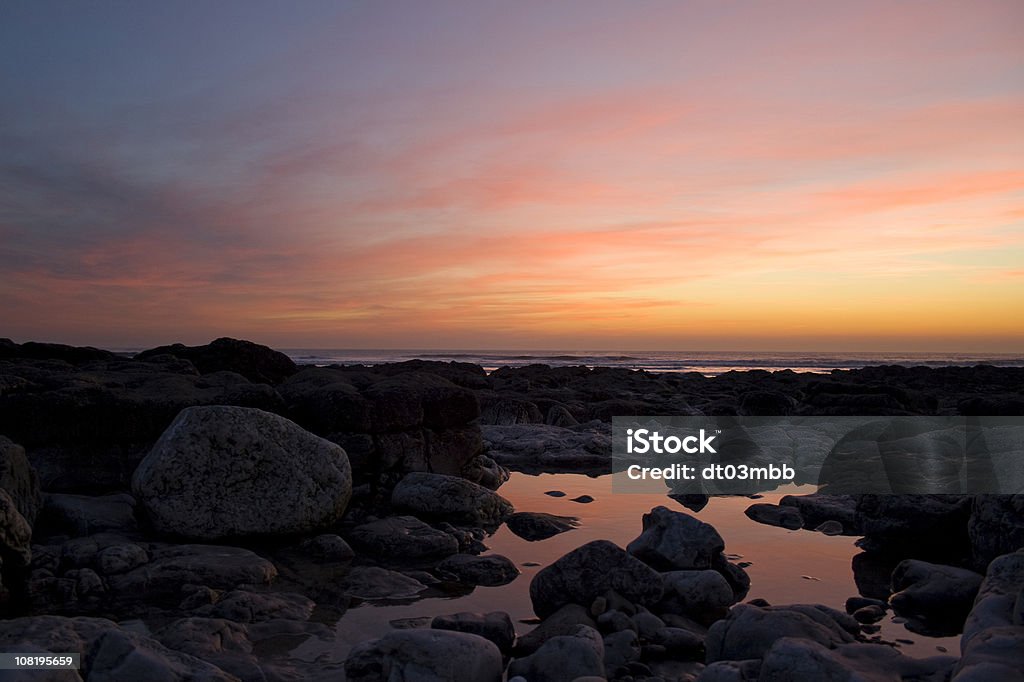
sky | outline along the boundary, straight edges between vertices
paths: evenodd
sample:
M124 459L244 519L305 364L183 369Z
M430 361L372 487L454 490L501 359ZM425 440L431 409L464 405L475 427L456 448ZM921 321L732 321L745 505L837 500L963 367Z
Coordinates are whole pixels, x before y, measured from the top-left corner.
M372 348L715 350L862 350L1024 352L1024 2L1004 2L606 2L599 0L552 2L56 2L0 3L0 336L112 347L205 342L225 334L281 347Z

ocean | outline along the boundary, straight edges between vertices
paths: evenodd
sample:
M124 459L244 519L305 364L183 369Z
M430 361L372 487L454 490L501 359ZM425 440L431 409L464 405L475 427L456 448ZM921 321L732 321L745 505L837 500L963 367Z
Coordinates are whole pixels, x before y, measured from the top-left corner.
M964 353L806 353L711 351L510 351L490 350L374 350L316 349L281 349L298 364L315 365L344 364L359 364L368 365L416 359L476 363L489 372L504 366L515 367L539 363L554 366L576 365L614 367L672 373L698 372L709 377L731 371L765 370L774 371L788 369L799 372L827 373L835 369L850 369L879 365L896 365L937 367L987 364L999 366L1024 367L1024 354Z

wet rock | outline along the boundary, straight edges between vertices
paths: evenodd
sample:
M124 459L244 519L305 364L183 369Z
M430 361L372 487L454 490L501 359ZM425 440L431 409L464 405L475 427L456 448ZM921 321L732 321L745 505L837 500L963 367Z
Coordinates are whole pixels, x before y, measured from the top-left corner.
M902 561L892 573L892 586L894 593L890 598L890 603L897 614L913 619L920 619L924 627L943 632L959 632L971 608L984 577L969 570L911 559Z
M18 511L30 526L34 524L38 513L42 506L42 495L37 474L30 465L23 448L0 434L0 489L6 490Z
M720 573L713 569L687 571L674 571L663 573L664 595L658 607L659 611L688 616L701 623L709 624L725 616L729 608L736 600L732 587Z
M443 576L450 576L460 582L474 585L491 586L500 586L511 582L519 575L520 571L510 559L501 555L476 556L467 554L455 554L443 560L437 567L438 573Z
M361 550L381 558L417 562L440 559L459 552L459 541L450 534L434 528L412 516L385 517L359 526L351 532L350 540Z
M506 519L506 525L516 535L528 541L537 541L546 539L561 533L575 529L578 525L578 518L568 516L561 516L537 512L516 512Z
M509 614L502 611L497 611L482 614L478 613L462 612L434 617L430 624L431 628L469 633L483 637L494 643L503 654L508 654L512 649L515 639L515 629Z
M758 503L752 505L745 510L745 516L759 523L785 528L791 530L798 530L803 527L804 521L800 513L796 508L765 503Z
M564 604L571 603L589 605L598 597L610 590L614 590L630 601L652 605L660 599L663 591L661 575L613 543L603 540L595 540L570 552L536 574L530 584L530 594L535 614L543 618L551 614Z
M816 531L826 535L833 536L842 535L844 532L844 527L839 521L830 520L822 523L813 529Z
M859 528L857 520L857 497L848 495L832 495L815 493L808 495L786 495L780 501L778 505L797 509L804 521L806 527L817 529L821 525L831 523L833 528L836 522L843 528L852 533L858 532Z
M563 606L548 616L530 632L518 638L515 644L515 654L520 657L528 655L535 651L545 642L552 637L571 634L576 631L577 626L584 625L595 629L597 625L586 608L577 604L570 603Z
M956 659L948 656L919 659L911 658L890 647L876 644L849 643L830 648L812 640L784 637L775 641L764 657L758 681L771 682L788 682L796 677L831 682L846 682L850 680L899 680L903 679L939 681L945 679Z
M885 617L886 611L883 607L875 605L868 605L855 610L851 615L859 622L865 624L874 624L881 620Z
M454 476L421 472L414 472L405 475L392 492L391 502L395 507L409 511L417 515L484 525L497 525L514 512L512 505L498 494L482 486Z
M108 532L127 534L135 532L138 527L136 516L136 500L131 495L121 493L96 497L67 494L49 494L45 496L45 501L37 523L37 532L42 535L54 535L85 536Z
M178 416L139 466L133 477L133 489L155 530L184 537L211 540L242 536L279 535L317 531L342 519L352 493L351 471L346 454L340 447L310 433L280 416L250 408L214 406L186 409Z
M532 682L562 682L588 676L596 676L601 678L605 677L604 654L604 643L599 633L592 628L585 626L578 626L573 633L550 638L535 652L526 657L514 659L508 667L509 677L518 675Z
M450 680L461 679L483 682L501 682L504 667L501 654L497 646L485 638L470 633L433 629L416 629L391 632L379 639L357 644L350 653L345 663L346 679L350 682L386 682L390 680L416 680L420 682L446 682Z
M360 566L352 569L344 579L343 588L346 593L355 598L366 600L401 600L413 598L427 588L424 584L413 578L398 572L378 567L364 567Z
M818 605L799 605L758 607L747 604L739 604L732 609L727 617L711 626L705 641L708 663L723 660L735 661L763 657L776 640L785 637L793 637L812 641L829 648L854 641L853 632L859 632L859 624L847 615Z
M628 545L627 552L655 568L664 571L702 569L711 568L714 558L722 553L725 542L713 527L688 514L672 511L660 505L643 516L643 533Z
M594 497L585 494L571 499L570 501L577 503L584 504L588 504L594 501Z
M852 614L860 609L871 606L876 606L884 610L888 608L888 602L883 600L864 597L849 597L845 603L845 608L847 613Z

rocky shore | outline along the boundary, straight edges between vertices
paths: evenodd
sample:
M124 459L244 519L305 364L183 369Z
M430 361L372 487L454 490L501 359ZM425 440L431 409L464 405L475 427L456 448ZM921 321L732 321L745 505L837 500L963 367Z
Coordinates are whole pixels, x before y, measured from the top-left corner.
M726 552L727 538L699 518L700 496L670 497L637 520L638 536L621 546L605 539L583 543L535 573L528 587L535 623L516 622L503 611L448 612L440 599L430 620L340 643L335 625L362 604L394 604L455 595L525 579L515 562L488 550L488 537L502 525L526 541L541 542L575 529L575 518L514 507L499 491L511 472L609 472L612 415L1024 415L1024 369L875 367L814 376L787 371L668 375L603 368L530 366L486 372L474 364L416 361L368 367L303 367L273 349L228 338L197 347L165 346L127 357L102 350L0 340L0 646L4 652L80 652L81 670L7 674L5 680L511 680L533 682L584 680L959 680L1024 679L1024 495L788 495L775 504L753 501L746 514L758 522L805 532L856 536L865 564L886 566L884 572L863 570L844 610L818 604L775 604L749 599L750 577ZM893 613L916 632L961 636L961 651L921 659L908 657L878 634L878 622ZM295 656L296 647L311 640L349 650L344 660Z

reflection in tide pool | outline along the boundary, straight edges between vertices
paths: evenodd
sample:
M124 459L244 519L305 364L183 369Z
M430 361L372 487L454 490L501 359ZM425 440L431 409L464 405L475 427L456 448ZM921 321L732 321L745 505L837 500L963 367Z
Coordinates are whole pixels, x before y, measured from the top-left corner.
M641 532L641 515L658 505L692 514L715 527L726 541L725 553L736 561L751 562L747 569L752 582L748 599L762 598L773 604L820 603L842 610L846 599L859 594L852 570L853 557L860 553L853 537L825 535L809 531L792 531L753 522L742 513L753 501L746 497L713 497L701 511L695 513L663 494L613 494L610 475L596 478L575 474L544 474L536 476L515 473L499 492L513 503L517 511L531 511L579 517L580 527L536 543L518 538L504 526L486 540L490 552L508 556L523 573L510 584L499 587L477 587L472 593L460 597L423 599L411 604L379 606L367 602L345 613L336 623L337 640L326 651L324 643L311 639L296 649L292 655L309 660L319 657L334 661L343 660L352 644L385 634L395 620L420 619L461 611L482 612L501 610L510 613L520 635L534 627L519 621L533 618L528 586L534 574L572 549L595 539L608 539L624 547ZM903 653L919 657L936 655L938 645L957 656L960 637L930 638L909 632L889 615L880 623L885 640L913 640L912 644L901 643ZM576 503L570 499L583 494L595 498L591 503ZM777 502L781 494L764 495L762 502ZM549 491L562 491L567 495L557 498L544 494Z

